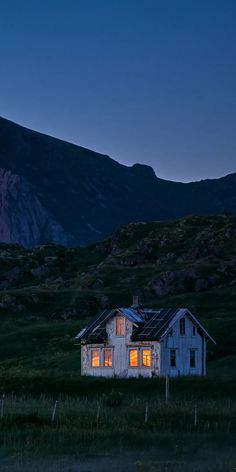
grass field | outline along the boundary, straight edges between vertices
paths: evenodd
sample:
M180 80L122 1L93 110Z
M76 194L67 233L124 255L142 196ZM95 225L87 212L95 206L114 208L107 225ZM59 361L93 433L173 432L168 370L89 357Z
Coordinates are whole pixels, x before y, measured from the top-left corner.
M225 288L221 290L172 297L171 304L190 306L201 313L202 320L218 343L216 347L209 345L207 366L208 378L181 378L170 380L170 402L165 404L165 388L163 379L110 379L80 378L80 350L73 340L74 336L87 320L52 320L43 312L31 315L3 314L0 319L0 397L1 401L0 438L0 471L17 471L93 472L109 470L134 472L147 471L231 471L236 467L235 445L236 441L236 368L234 311L236 306L234 290ZM113 391L122 393L122 404L118 407L109 407L104 400ZM52 409L58 399L54 423L52 421ZM148 418L145 423L145 409L148 408ZM197 408L197 424L195 420L195 408Z
M192 218L163 224L137 225L122 229L118 235L120 249L127 247L128 253L119 252L111 257L95 247L66 250L62 248L49 246L26 251L17 247L2 246L2 281L6 271L19 267L28 267L24 277L9 287L0 289L0 416L0 472L23 472L102 472L111 470L117 472L169 472L176 471L231 472L236 469L236 291L235 238L236 222L214 218L210 220ZM80 347L74 343L74 337L96 311L103 295L108 296L111 306L129 306L132 294L136 288L143 290L146 306L173 307L187 307L194 312L216 341L216 346L207 344L207 378L184 378L170 379L170 400L166 403L164 379L110 379L82 378L80 374ZM201 291L187 291L158 298L152 291L145 292L149 280L164 270L184 270L192 267L191 257L193 244L202 253L202 259L197 256L193 263L200 276L212 276L220 265L230 258L232 263L222 275L220 285ZM145 264L136 266L124 266L120 260L136 252L141 243L145 245L148 228L148 242L156 238L152 253L148 253ZM46 279L34 279L28 269L44 265L48 261L50 272ZM123 399L118 407L108 405L111 394ZM77 309L76 316L62 318L67 309ZM91 283L102 278L103 284L100 288L92 287ZM58 400L54 421L52 423L52 410ZM190 259L178 260L188 253ZM166 246L159 245L158 240L166 242ZM168 257L174 250L175 259Z
M88 397L59 397L53 422L52 415L56 400L47 396L34 397L28 396L20 397L13 395L6 396L1 409L0 429L2 470L15 470L22 464L34 464L38 464L39 470L51 470L52 465L55 470L60 470L60 461L64 461L68 471L78 470L95 471L103 466L105 470L112 465L113 470L145 471L200 470L231 471L236 465L236 452L234 448L236 436L236 401L230 398L214 400L190 398L182 395L166 404L161 391L155 396L151 390L141 395L124 394L121 405L117 407L106 406L108 396L99 394ZM18 459L8 460L9 455ZM121 459L127 457L127 464ZM44 464L42 468L42 457Z

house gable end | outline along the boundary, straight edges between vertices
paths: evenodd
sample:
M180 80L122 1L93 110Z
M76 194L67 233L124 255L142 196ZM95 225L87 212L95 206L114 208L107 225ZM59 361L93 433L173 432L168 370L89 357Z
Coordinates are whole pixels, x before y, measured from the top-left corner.
M209 340L215 344L216 344L216 342L210 335L203 326L198 320L190 311L191 310L186 309L188 315L191 320L197 325L198 329L198 330L202 331Z
M175 324L178 321L183 317L187 317L191 320L193 324L197 326L199 333L203 334L211 341L215 344L217 343L214 340L205 329L203 326L193 314L187 308L183 308L178 310L178 311L172 319L167 327L163 333L161 334L160 339L163 339L168 335Z

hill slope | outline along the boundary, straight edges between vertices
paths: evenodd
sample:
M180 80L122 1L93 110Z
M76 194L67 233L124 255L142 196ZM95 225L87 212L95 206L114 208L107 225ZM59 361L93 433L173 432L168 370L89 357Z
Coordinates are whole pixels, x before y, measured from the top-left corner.
M128 168L108 157L72 144L24 128L0 117L0 241L9 242L16 242L26 246L32 246L49 242L59 242L68 246L86 244L102 239L121 224L138 221L164 220L192 214L205 214L227 212L236 213L236 173L220 179L185 184L166 181L158 178L150 167L137 164Z
M0 383L10 385L17 381L21 387L23 377L37 376L39 383L47 375L79 375L79 352L71 340L77 332L97 310L109 306L130 306L133 293L139 294L145 306L173 307L188 306L204 324L217 343L216 347L209 345L212 361L209 365L208 371L220 378L235 378L236 342L236 217L224 216L214 217L195 217L183 218L175 221L132 224L122 227L105 241L86 248L67 248L57 245L47 245L28 250L16 245L0 244Z

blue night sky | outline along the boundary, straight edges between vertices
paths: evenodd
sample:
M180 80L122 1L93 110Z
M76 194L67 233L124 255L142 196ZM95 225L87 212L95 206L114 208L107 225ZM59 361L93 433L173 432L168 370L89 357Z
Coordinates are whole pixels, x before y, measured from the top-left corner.
M109 155L120 162L129 165L138 162L152 165L159 177L174 180L186 181L217 177L236 171L236 0L28 0L0 0L0 115L26 126Z

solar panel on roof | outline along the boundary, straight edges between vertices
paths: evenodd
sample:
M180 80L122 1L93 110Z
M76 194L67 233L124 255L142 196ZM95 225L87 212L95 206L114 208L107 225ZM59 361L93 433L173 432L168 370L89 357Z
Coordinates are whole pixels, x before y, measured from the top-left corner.
M178 310L174 309L161 309L155 313L145 325L141 332L137 334L137 338L143 339L146 338L155 338L166 328L173 317L174 317Z
M108 309L110 310L105 310L98 314L96 318L89 324L83 334L83 338L85 338L90 337L94 329L96 329L97 325L98 322L99 324L99 325L105 321L110 314L112 310ZM96 338L97 336L97 330L96 332Z
M135 309L131 308L126 308L108 309L100 312L92 322L77 335L76 339L85 339L93 342L106 339L107 334L106 329L106 324L109 318L114 315L115 311L121 313L137 326L133 331L132 340L158 339L165 331L167 329L170 322L180 309L159 309L155 308L139 309Z

